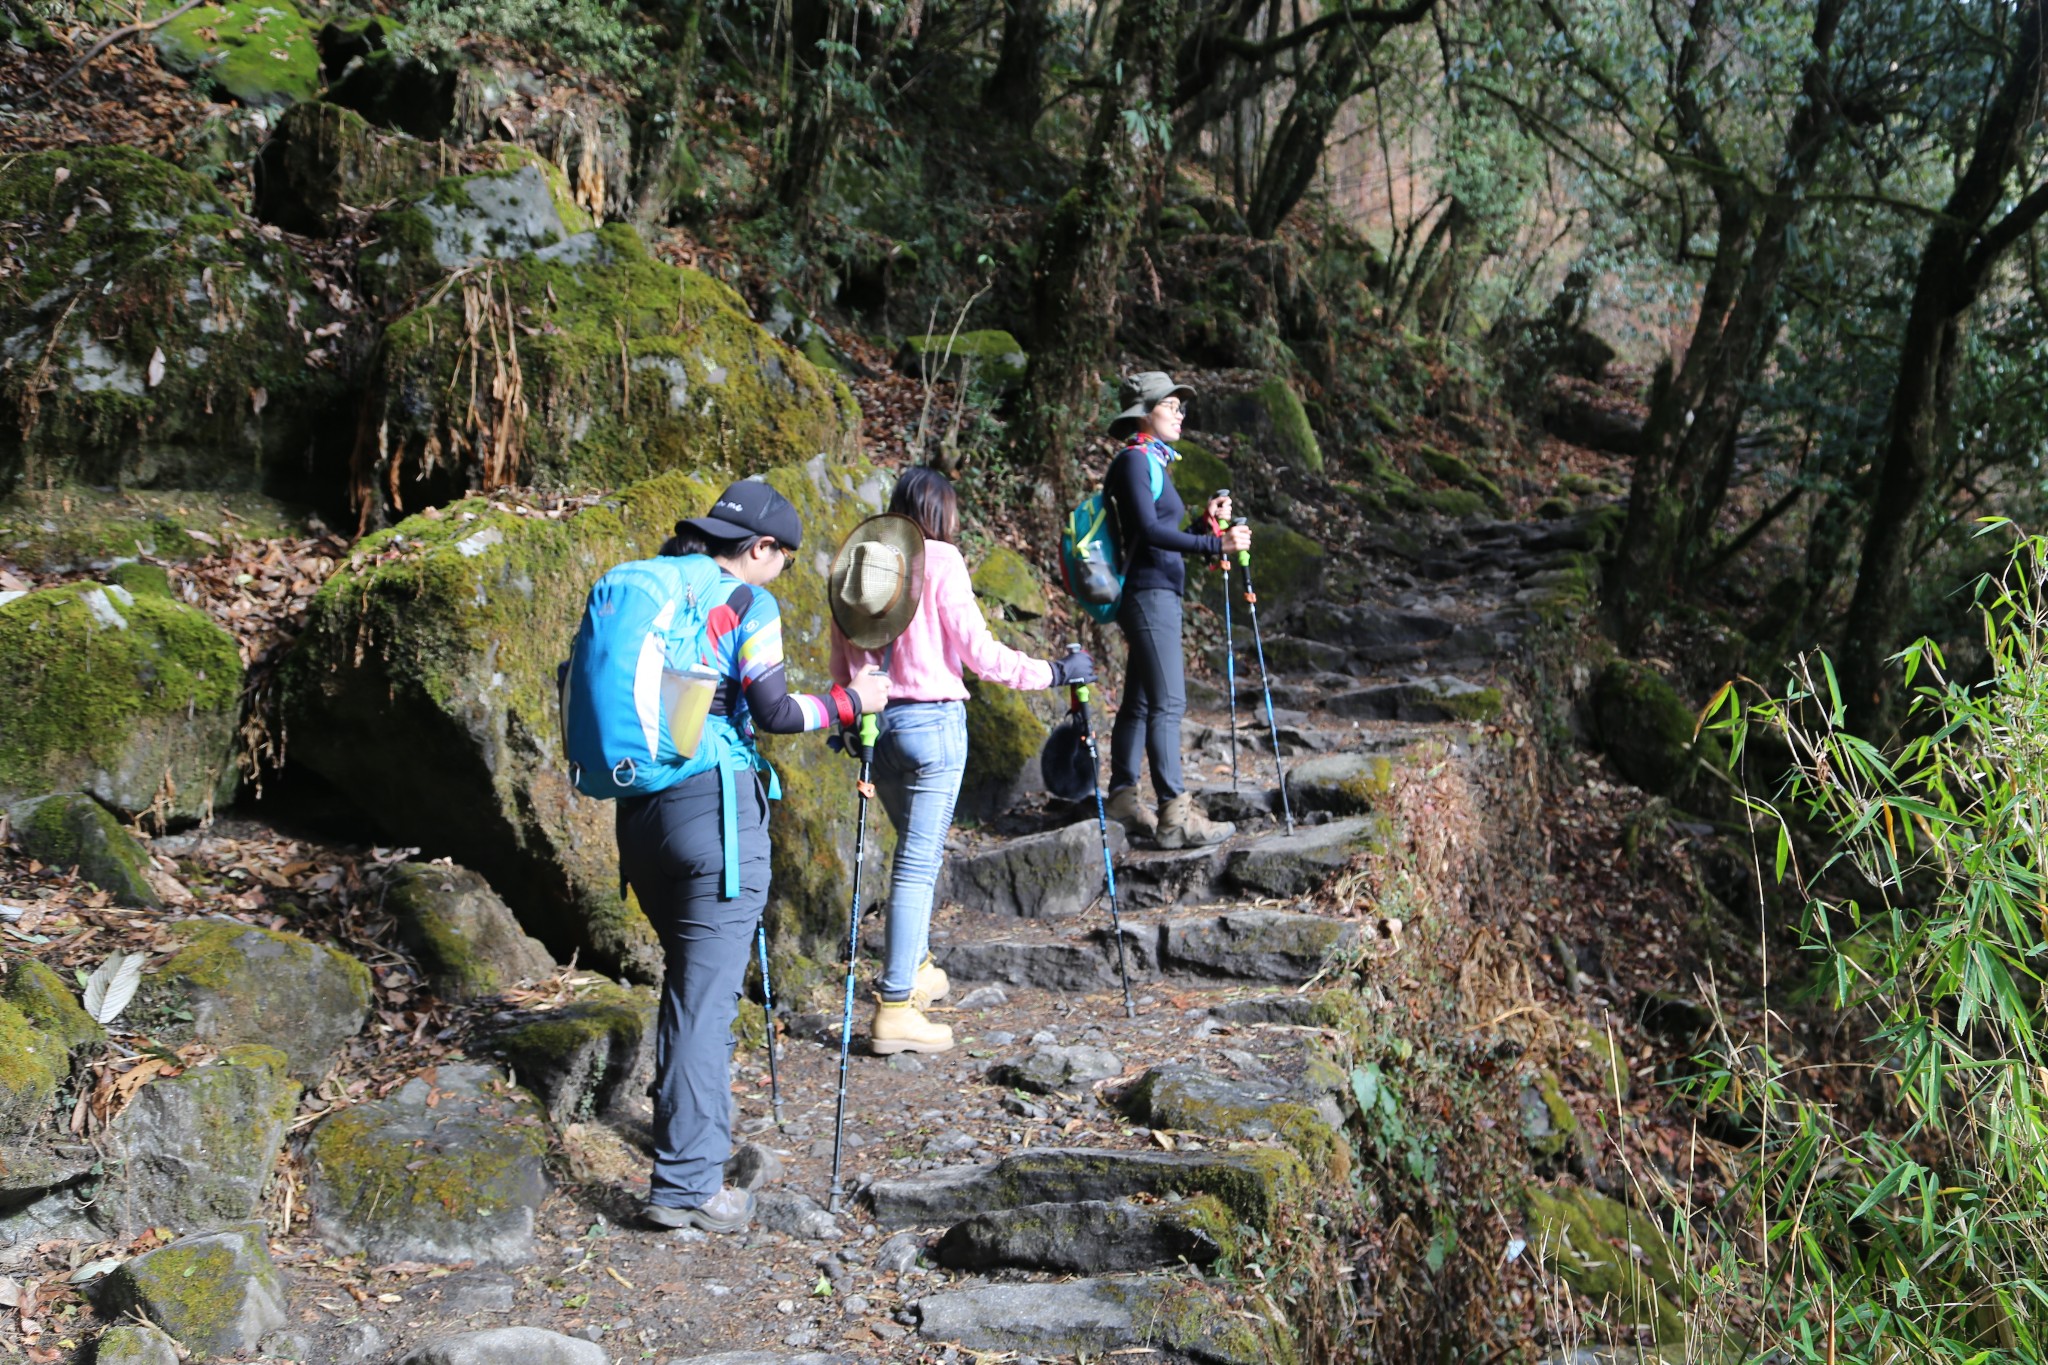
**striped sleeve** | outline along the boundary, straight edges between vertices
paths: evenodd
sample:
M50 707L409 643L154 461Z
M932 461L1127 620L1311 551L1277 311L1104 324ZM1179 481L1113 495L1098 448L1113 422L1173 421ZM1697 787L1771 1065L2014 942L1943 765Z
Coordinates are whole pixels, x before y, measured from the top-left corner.
M738 678L746 710L759 730L769 733L799 733L852 722L855 714L850 696L836 685L825 695L794 693L788 689L779 606L770 593L741 584L725 604L712 612L709 632L715 650L730 676Z

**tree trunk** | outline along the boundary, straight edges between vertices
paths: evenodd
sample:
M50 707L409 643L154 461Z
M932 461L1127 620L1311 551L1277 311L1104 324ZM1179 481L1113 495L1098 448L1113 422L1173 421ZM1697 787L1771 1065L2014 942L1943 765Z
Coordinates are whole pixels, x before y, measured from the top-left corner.
M982 104L1019 134L1029 134L1045 104L1045 55L1053 35L1051 0L1005 0L1003 28L997 63L983 90Z
M773 187L775 200L791 213L800 227L806 222L830 155L838 121L833 117L831 90L826 71L834 59L820 45L836 37L834 0L792 0L789 71L795 99L787 117L785 143Z
M1113 341L1118 313L1117 278L1131 236L1149 196L1156 195L1166 158L1163 53L1170 52L1180 13L1179 0L1127 0L1118 14L1106 65L1124 76L1104 91L1092 131L1090 155L1079 182L1057 203L1041 232L1032 284L1030 357L1018 421L1018 451L1023 460L1054 475L1064 494L1080 435L1101 417L1097 377Z
M1345 102L1350 98L1370 46L1379 34L1366 35L1342 28L1329 36L1317 58L1296 76L1294 91L1259 166L1246 217L1252 237L1269 240L1311 186L1331 130Z
M2044 89L2042 0L2029 0L2016 16L2012 64L2001 88L1985 111L1971 155L1923 249L1907 319L1856 586L1844 632L1841 679L1852 723L1869 734L1881 724L1885 707L1885 659L1900 642L1908 552L1927 491L1934 481L1938 434L1947 412L1949 363L1960 322L2002 255L2048 210L2048 197L2037 187L1996 226L1986 229L2030 143Z

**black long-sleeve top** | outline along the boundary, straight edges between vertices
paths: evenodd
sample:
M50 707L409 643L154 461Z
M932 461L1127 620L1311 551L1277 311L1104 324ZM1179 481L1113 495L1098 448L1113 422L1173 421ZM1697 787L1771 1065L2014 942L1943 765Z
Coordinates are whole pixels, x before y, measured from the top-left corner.
M1113 460L1105 477L1105 491L1114 511L1125 568L1124 592L1159 588L1185 595L1185 555L1217 556L1222 552L1220 536L1179 529L1188 512L1170 477L1171 449L1155 438L1142 437L1133 439ZM1156 499L1152 493L1152 468L1156 462L1160 491Z

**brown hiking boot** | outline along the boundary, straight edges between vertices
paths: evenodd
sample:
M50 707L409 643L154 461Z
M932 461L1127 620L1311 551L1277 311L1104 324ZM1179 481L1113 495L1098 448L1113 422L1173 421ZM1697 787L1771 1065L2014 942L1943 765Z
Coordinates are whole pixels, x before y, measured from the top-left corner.
M1151 838L1158 834L1158 820L1140 804L1137 789L1134 785L1111 793L1106 806L1106 817L1123 825L1130 836Z
M1210 821L1198 808L1191 793L1183 792L1168 801L1160 812L1157 840L1162 849L1175 849L1199 847L1221 843L1235 833L1235 823L1224 821Z
M938 1053L949 1051L955 1046L951 1026L930 1022L913 1001L890 1002L877 997L875 1013L870 1032L872 1052L877 1055L889 1055L901 1052Z

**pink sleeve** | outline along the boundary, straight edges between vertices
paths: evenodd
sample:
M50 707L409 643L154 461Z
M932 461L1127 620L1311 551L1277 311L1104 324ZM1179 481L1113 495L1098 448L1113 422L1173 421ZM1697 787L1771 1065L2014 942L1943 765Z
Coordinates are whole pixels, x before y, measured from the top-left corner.
M841 686L849 684L852 676L848 653L848 643L836 623L830 627L829 670L833 682Z
M995 640L975 599L963 561L956 561L958 568L949 566L940 588L946 634L961 662L983 680L1019 690L1042 690L1052 686L1053 667Z

